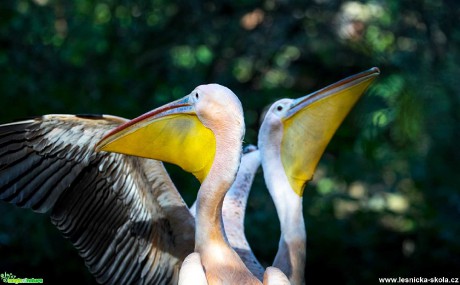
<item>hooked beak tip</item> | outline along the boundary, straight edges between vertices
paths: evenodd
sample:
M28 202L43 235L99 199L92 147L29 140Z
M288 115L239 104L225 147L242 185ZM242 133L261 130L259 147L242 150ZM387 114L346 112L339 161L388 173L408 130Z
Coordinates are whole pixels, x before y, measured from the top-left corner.
M348 88L367 80L372 79L372 80L380 74L380 69L377 67L373 67L368 70L362 72L348 77L335 83L330 85L315 92L294 100L291 106L290 110L297 110L300 105L305 105L307 102L311 103L320 99L328 96L332 94L337 93L340 88Z

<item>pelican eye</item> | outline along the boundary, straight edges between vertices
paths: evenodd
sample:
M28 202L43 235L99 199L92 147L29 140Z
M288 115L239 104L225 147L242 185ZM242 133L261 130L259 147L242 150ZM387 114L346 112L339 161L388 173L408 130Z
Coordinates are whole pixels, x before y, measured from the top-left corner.
M283 108L280 104L278 107L277 105L277 110L279 111L283 110Z
M196 97L194 98L198 100L199 98L199 93L197 92L196 91L194 96Z

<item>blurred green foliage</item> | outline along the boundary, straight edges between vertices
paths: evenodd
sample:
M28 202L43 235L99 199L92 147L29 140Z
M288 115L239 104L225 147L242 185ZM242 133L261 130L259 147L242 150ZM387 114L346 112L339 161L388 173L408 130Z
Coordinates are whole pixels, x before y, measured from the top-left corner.
M458 176L460 172L460 83L460 2L453 0L286 1L266 0L211 1L43 0L1 1L0 11L0 122L6 122L27 116L51 113L107 113L131 118L186 94L199 84L214 82L228 86L240 97L244 108L247 127L245 142L256 144L259 121L264 107L277 99L285 97L296 98L354 73L376 66L382 70L381 75L347 118L329 145L315 175L304 194L304 210L307 226L307 282L313 284L328 281L344 284L375 284L379 277L437 277L458 275L460 267L460 180ZM11 272L17 276L43 278L48 283L61 283L69 278L86 284L94 282L75 250L49 222L48 217L2 203L0 207L0 271ZM245 230L255 253L265 265L270 264L278 247L279 227L274 209L259 172L250 197ZM188 202L194 201L198 185L194 178L169 165L174 180Z

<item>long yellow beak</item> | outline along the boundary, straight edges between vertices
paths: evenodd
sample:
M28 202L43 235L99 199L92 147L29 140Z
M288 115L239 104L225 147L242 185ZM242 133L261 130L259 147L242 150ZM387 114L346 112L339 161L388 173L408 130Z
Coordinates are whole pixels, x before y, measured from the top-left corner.
M96 151L103 151L120 153L159 160L175 164L179 166L186 171L194 174L201 183L208 174L214 159L216 144L215 136L211 130L203 125L196 113L194 106L190 101L190 97L187 96L183 98L153 110L130 121L116 128L106 135L96 146Z
M375 67L366 71L349 77L313 93L295 100L283 121L284 131L281 146L281 157L282 163L292 188L299 196L303 195L304 188L308 181L312 179L313 174L326 147L334 134L352 108L368 87L380 73L379 69Z

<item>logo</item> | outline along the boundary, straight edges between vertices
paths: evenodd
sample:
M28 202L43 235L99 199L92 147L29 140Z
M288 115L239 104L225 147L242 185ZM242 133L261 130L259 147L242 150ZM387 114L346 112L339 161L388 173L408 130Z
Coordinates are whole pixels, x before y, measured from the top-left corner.
M5 273L7 272L0 274L0 279L5 283L15 284L30 283L43 283L43 279L41 278L18 278L14 275L10 273Z

